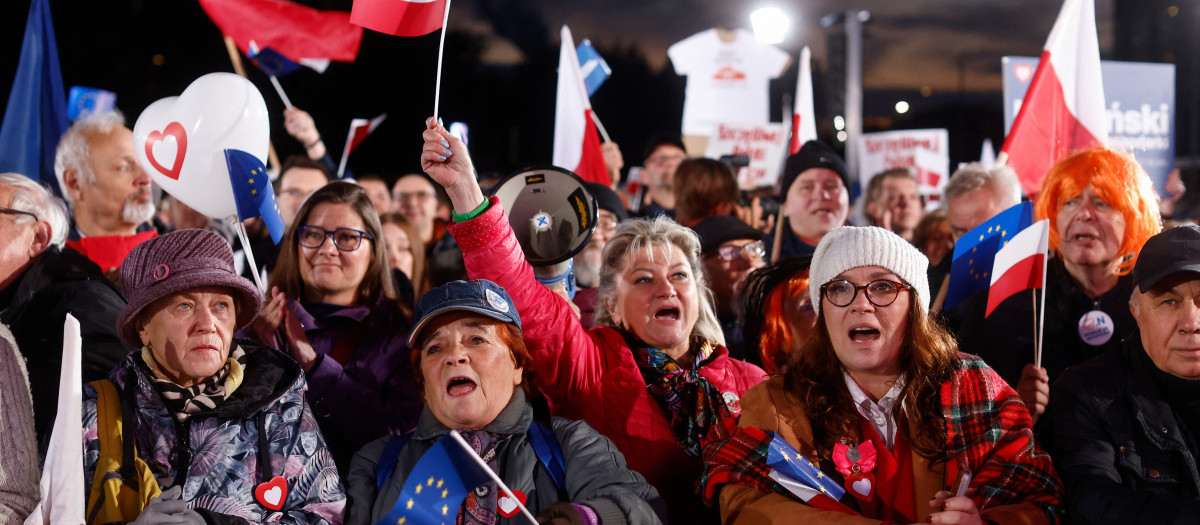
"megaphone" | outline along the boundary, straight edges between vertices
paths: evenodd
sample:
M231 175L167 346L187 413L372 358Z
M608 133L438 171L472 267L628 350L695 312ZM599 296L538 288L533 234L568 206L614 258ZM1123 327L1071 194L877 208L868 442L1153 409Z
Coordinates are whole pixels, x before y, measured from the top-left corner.
M494 187L492 194L498 198L506 213L527 261L532 265L539 280L548 285L572 277L570 259L588 244L595 230L598 208L582 179L568 170L552 166L525 168L506 177ZM574 283L567 283L568 292L573 296Z

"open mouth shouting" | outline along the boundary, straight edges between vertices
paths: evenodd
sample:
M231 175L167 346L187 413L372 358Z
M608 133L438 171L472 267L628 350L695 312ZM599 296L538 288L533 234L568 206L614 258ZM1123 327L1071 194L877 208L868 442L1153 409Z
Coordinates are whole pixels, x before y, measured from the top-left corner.
M464 376L457 376L452 378L447 382L446 391L451 397L460 397L468 395L474 392L477 388L477 383L473 380Z
M668 322L675 322L680 319L681 311L677 306L665 306L656 311L654 318L659 321Z
M848 334L851 340L857 343L871 343L879 340L881 333L878 328L870 326L857 326L850 329Z

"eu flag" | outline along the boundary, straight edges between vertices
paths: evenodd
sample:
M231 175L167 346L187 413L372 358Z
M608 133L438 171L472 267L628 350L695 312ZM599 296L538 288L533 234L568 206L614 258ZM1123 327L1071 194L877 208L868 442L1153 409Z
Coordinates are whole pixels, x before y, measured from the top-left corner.
M280 242L285 228L268 174L261 160L247 152L234 149L224 149L231 182L238 212L239 220L244 220L261 216L276 245Z
M996 254L1008 240L1032 224L1032 205L1027 200L998 214L962 236L956 242L947 294L944 309L948 309L963 300L977 293L988 289L991 282L990 274Z
M54 172L54 157L56 145L68 126L66 103L50 9L47 0L33 0L29 11L18 65L0 130L0 172L17 172L46 184L58 195L61 191Z
M72 86L69 90L67 108L69 120L73 122L90 114L105 113L115 108L116 94L102 89L79 86Z
M469 491L491 478L478 458L472 458L474 451L457 443L447 434L425 452L409 474L397 501L391 510L377 525L391 525L399 523L406 525L442 525L454 523L460 506Z
M291 73L300 68L300 65L292 61L283 55L269 47L265 47L258 50L252 48L249 57L263 72L269 76L276 77L281 77Z
M588 39L584 39L577 47L576 52L587 94L590 98L612 73L609 66L596 50Z
M840 500L846 491L843 487L829 478L817 467L776 434L773 432L769 434L772 438L769 447L767 459L767 465L772 469L835 500Z

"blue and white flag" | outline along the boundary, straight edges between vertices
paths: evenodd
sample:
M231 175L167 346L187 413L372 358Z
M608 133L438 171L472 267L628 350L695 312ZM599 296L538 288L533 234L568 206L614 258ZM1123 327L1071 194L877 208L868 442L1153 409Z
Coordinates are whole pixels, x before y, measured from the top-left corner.
M594 48L588 39L584 39L577 47L576 51L586 90L589 97L593 95L612 73L610 67Z
M92 114L104 113L114 109L117 97L116 93L100 89L81 86L71 86L68 96L67 115L69 120L73 122Z

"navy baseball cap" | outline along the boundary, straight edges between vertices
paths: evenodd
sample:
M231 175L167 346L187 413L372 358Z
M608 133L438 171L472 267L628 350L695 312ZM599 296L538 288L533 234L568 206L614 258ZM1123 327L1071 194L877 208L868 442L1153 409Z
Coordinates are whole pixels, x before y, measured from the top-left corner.
M425 293L418 302L415 309L416 321L411 331L408 342L409 348L415 348L416 339L428 323L439 315L453 311L465 311L475 313L514 325L520 330L521 322L513 300L502 287L488 280L480 279L471 281L457 280L432 289Z

